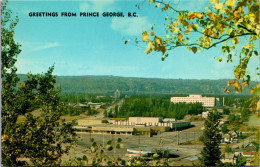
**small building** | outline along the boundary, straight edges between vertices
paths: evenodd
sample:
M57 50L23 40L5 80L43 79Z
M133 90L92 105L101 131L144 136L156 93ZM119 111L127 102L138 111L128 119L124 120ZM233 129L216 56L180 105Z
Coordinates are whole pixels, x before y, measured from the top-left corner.
M232 153L225 153L223 156L223 158L221 160L222 163L233 163L231 164L236 163L236 159L237 159L235 155Z
M204 111L206 112L202 112L202 118L207 118L208 116L209 111Z
M232 143L233 142L233 138L232 134L228 133L226 134L224 134L222 138L222 142L225 143Z

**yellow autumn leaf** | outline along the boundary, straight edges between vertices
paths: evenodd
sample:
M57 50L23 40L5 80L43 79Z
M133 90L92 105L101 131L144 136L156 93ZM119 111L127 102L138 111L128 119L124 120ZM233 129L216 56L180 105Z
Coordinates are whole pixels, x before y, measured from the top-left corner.
M212 20L216 20L215 14L213 13L209 13L208 15Z
M154 32L151 32L150 35L153 36L154 34Z
M142 36L142 41L147 41L148 39L148 33L145 31L143 31Z
M250 90L250 94L254 93L254 88L251 88Z
M155 44L160 45L161 43L161 38L156 36L154 38Z
M228 89L226 89L225 92L228 93L231 91Z
M249 48L250 44L246 44L245 46L244 44L244 48L247 48L245 49Z
M231 82L229 81L228 80L227 86L230 87L231 86Z
M256 28L255 32L257 33L258 36L260 33L260 27L259 23L256 27Z
M207 35L210 36L212 35L212 30L210 29L207 30Z
M209 42L205 42L204 45L204 47L208 48L210 46Z
M197 18L201 18L203 15L200 13L196 13L196 16Z
M253 28L252 27L252 25L250 24L246 24L246 28L249 29Z
M215 3L213 7L213 8L218 9L220 9L220 3Z
M238 42L238 38L232 38L231 42L233 43L231 44L237 44Z
M243 85L247 86L248 84L248 83L244 81L243 84Z
M180 32L178 35L178 41L181 41L183 37L183 36Z
M179 31L179 29L178 28L174 28L173 27L172 32L178 33Z
M238 82L234 83L234 88L237 89L238 87L238 83L236 83Z
M2 142L5 142L8 138L8 136L4 134L4 136L3 134L1 138Z
M152 46L153 42L149 40L147 44L147 48L143 51L146 52L148 53L146 54L148 54Z
M229 29L227 29L227 33L230 35L232 33L233 29L231 28Z
M240 17L240 13L237 11L235 11L234 14L235 17L238 18Z
M241 18L238 20L238 23L244 22L242 21L245 19Z
M255 22L255 14L249 14L249 19L251 22Z
M234 0L228 0L226 4L229 6L234 6Z
M172 22L172 24L175 28L177 25L177 23L176 22Z
M191 32L192 25L188 25L185 33L188 34L189 34L190 30Z
M225 13L225 9L222 5L220 9L221 13Z

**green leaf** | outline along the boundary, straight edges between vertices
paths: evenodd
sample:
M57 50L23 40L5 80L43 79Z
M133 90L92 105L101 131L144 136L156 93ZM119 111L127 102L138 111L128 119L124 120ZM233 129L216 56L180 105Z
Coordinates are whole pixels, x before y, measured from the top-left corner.
M118 138L118 143L119 143L123 140L121 138Z
M255 49L254 53L257 57L258 55L258 53Z

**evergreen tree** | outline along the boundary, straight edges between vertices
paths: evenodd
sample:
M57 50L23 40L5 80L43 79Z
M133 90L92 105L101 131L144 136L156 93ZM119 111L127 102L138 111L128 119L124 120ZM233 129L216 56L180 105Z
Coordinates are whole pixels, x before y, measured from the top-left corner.
M219 146L221 141L221 137L219 127L218 129L220 115L218 113L210 112L209 111L208 117L205 121L204 123L204 127L203 136L199 139L203 142L204 146L201 152L201 156L199 159L202 166L217 166L221 165L221 160L220 162L221 157L221 153L220 148Z

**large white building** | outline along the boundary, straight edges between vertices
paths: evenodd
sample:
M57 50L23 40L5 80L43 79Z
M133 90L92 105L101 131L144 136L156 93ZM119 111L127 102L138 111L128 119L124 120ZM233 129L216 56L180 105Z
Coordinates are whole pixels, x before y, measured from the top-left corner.
M189 96L185 97L171 97L171 102L176 103L202 103L203 108L204 107L208 107L211 108L217 105L217 103L219 100L219 98L211 97L203 97L202 95L196 94L192 94L192 95L190 94Z

